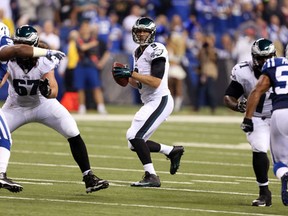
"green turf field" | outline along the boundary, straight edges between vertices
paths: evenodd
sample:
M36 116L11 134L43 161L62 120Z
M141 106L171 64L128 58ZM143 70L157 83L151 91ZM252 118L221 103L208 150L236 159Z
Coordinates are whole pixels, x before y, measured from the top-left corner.
M54 131L39 124L26 125L13 133L13 148L8 172L8 176L23 185L24 189L21 193L14 194L4 189L0 189L0 215L14 216L88 216L93 215L158 216L167 215L188 216L247 215L251 216L270 215L288 215L288 208L282 205L280 195L280 183L274 176L270 168L270 188L273 194L272 207L251 207L250 202L258 196L258 191L251 164L251 152L244 133L239 128L240 123L209 123L166 121L153 136L153 140L172 145L185 145L185 151L179 171L173 176L169 174L169 162L163 155L157 154L152 155L155 168L161 180L162 185L160 189L142 188L133 188L129 186L131 182L140 180L143 174L142 166L135 153L128 150L125 138L126 131L130 124L130 121L108 121L86 120L78 122L78 126L85 141L90 155L90 161L95 174L110 181L110 188L93 193L86 194L81 174L71 155L69 146L66 140Z

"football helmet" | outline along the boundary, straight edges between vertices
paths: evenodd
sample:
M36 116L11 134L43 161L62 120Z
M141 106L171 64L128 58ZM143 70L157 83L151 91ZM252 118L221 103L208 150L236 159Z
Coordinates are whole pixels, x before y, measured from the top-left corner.
M253 63L253 67L258 70L261 71L262 67L267 59L272 58L270 57L276 56L276 50L274 44L270 40L263 38L261 38L255 41L254 42L252 46L251 51Z
M38 46L39 38L37 31L35 28L29 25L23 25L19 27L18 27L15 32L14 39L13 37L14 43L22 44L25 44L37 47Z
M134 42L141 45L141 46L146 45L147 45L154 42L156 33L156 26L153 20L147 17L142 17L138 19L132 28L132 35ZM137 32L139 32L140 31L146 31L150 33L150 35L145 39L144 40L137 36Z
M0 36L5 36L10 37L10 33L9 29L4 23L0 22Z

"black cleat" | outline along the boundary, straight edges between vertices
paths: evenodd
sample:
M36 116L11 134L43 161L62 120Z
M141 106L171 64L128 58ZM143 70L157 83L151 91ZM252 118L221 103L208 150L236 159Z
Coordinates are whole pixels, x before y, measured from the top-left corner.
M282 203L286 206L288 206L288 187L287 189L288 183L288 172L286 172L281 178L282 189L281 190L281 195Z
M260 196L255 200L252 201L252 206L263 207L268 207L272 205L272 198L271 193L269 190L265 193L267 194L258 195Z
M131 186L134 187L160 187L161 185L160 181L159 176L157 176L154 174L150 174L150 173L146 171L144 175L143 179L137 182L131 183Z
M24 189L23 188L20 184L14 182L10 179L8 179L6 173L2 173L4 172L0 173L0 188L4 188L10 191L11 192L16 192L14 193L20 192Z
M170 174L173 175L176 173L180 165L180 161L182 156L184 152L184 147L182 146L174 146L172 150L169 154L168 156L167 154L167 158L170 159L171 163L170 168Z
M105 189L109 187L109 182L105 180L101 179L94 175L92 171L89 171L89 173L83 177L83 181L85 182L86 189L86 193L91 193L95 191L102 190L100 189Z

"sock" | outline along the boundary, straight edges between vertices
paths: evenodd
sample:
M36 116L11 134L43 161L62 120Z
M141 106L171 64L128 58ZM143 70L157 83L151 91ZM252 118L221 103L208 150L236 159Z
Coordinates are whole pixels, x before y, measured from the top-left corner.
M157 175L156 172L152 163L148 163L150 164L146 164L143 166L144 170L145 171L149 172L151 174Z
M68 139L69 145L70 143L70 148L73 156L81 171L83 173L88 170L90 170L90 164L87 151L86 146L80 135L80 134L76 136Z
M97 111L102 114L106 114L107 112L105 108L105 105L102 103L101 103L97 105Z
M160 148L161 147L159 152L165 154L165 155L169 155L172 150L173 150L173 146L163 145L165 144L160 144Z
M288 173L288 167L282 167L278 169L277 168L276 174L275 174L277 178L281 180L281 178L287 171Z
M146 143L144 140L145 139L134 138L136 139L129 140L132 145L138 156L138 157L144 166L145 165L151 163L152 163L151 157L148 145Z
M256 179L259 185L259 186L263 186L268 185L268 176L269 164L269 160L266 153L262 152L253 152L253 166L254 172L256 176Z
M151 140L147 140L149 141L146 141L146 143L149 148L150 152L159 152L161 148L160 144L155 142Z
M10 153L11 154L9 150L6 148L0 147L0 156L1 154L0 161L0 173L6 173L10 157Z

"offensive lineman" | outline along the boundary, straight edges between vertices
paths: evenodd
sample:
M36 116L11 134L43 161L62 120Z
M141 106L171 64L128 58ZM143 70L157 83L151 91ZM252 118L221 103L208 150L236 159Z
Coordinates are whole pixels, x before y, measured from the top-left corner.
M270 144L270 121L272 106L272 102L270 98L270 91L268 91L262 95L252 119L255 126L253 133L246 133L247 139L251 146L253 154L252 159L253 168L259 188L259 197L252 201L252 206L271 206L272 202L271 193L268 187L268 180L269 160L267 154ZM256 84L261 73L261 68L267 59L276 56L276 51L272 41L262 38L260 38L254 42L251 48L252 57L252 61L245 61L237 64L233 67L231 75L231 82L226 91L224 98L224 104L231 109L243 113L246 111L246 99Z
M181 158L183 154L184 150L183 146L169 146L155 142L149 139L164 120L170 115L173 110L174 103L168 87L168 70L169 68L168 53L164 45L160 43L155 42L156 27L154 21L146 17L141 17L136 22L132 28L132 34L133 40L140 46L133 52L134 64L134 71L130 72L129 68L125 68L117 70L114 69L114 74L119 77L129 77L129 82L134 88L138 88L143 104L144 104L136 114L130 127L127 132L126 137L128 141L128 146L131 150L136 152L143 166L145 173L143 179L137 182L132 183L131 186L138 187L160 187L161 185L159 177L157 175L152 162L151 156L150 152L158 152L166 155L171 160L170 172L172 175L176 173L179 167Z
M81 137L79 130L75 121L69 112L59 102L56 98L58 91L58 86L54 74L54 68L59 64L59 60L53 57L51 61L44 57L38 58L15 58L8 63L8 71L5 77L8 81L9 85L9 95L3 106L2 110L6 118L11 133L23 125L33 122L37 122L45 125L55 130L62 135L68 140L72 154L82 173L86 188L86 192L88 193L108 188L109 184L108 181L99 178L93 174L90 165L86 146ZM38 46L39 38L37 32L32 26L25 25L16 29L14 40L15 43L29 44L31 46Z
M60 51L44 49L36 47L32 47L27 45L14 45L12 40L11 40L9 31L8 27L4 24L0 22L0 83L1 88L3 84L2 81L7 71L7 66L8 60L17 57L36 57L45 56L50 59L53 55L60 60L66 55ZM23 187L19 184L7 178L7 174L6 173L10 156L10 150L12 145L12 141L10 131L7 125L6 120L1 109L0 112L0 188L4 188L12 192L18 192L22 191Z
M287 119L288 113L288 65L288 48L286 45L285 54L286 58L282 57L268 59L262 69L262 74L259 78L259 80L255 87L251 92L248 98L246 114L241 126L244 132L253 133L254 129L254 123L251 119L258 103L261 99L262 94L272 87L274 95L272 98L273 112L271 118L271 125L270 129L271 139L271 151L273 162L273 170L276 177L282 181L281 195L282 203L286 206L288 206L288 192L287 188L288 180L288 123Z

